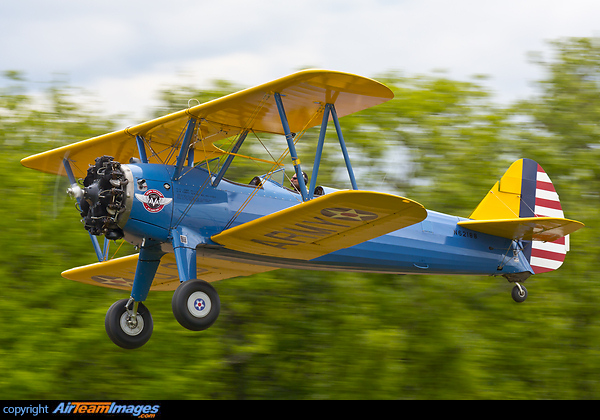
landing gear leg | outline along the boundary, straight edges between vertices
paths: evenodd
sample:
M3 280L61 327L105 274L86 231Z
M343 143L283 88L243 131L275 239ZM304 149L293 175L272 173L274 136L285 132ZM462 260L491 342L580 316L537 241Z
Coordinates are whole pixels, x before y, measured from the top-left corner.
M516 284L512 290L511 294L514 301L520 303L525 301L527 297L527 289L522 285L518 283L514 283Z
M122 299L114 303L107 312L105 320L105 328L110 339L117 345L126 349L133 349L141 347L150 339L153 329L153 322L150 312L142 302L146 299L163 254L159 247L149 241L145 241L140 251L130 299Z
M174 230L173 237L174 252L181 283L174 293L172 300L172 308L174 316L183 327L193 331L205 330L215 322L220 312L220 300L217 292L212 285L205 281L197 279L196 254L196 245L197 239L192 238L189 232L182 232Z

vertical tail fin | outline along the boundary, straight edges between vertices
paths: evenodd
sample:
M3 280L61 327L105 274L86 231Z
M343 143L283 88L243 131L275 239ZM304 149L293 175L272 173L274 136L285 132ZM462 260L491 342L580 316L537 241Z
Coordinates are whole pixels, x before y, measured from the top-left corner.
M530 159L522 159L513 163L500 180L494 186L469 217L474 220L491 220L533 217L546 217L565 218L560 202L559 197L549 177L538 163ZM535 274L556 270L561 266L569 249L569 236L567 235L553 242L532 241L526 244L524 252Z

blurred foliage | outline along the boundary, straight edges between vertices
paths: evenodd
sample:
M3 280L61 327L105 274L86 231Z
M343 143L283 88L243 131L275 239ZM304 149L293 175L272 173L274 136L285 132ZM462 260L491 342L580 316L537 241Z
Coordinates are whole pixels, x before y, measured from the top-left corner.
M104 313L113 302L125 296L122 292L79 284L60 278L60 271L95 261L89 241L70 200L64 197L62 181L24 168L18 162L25 156L114 130L111 118L101 118L77 102L77 91L63 84L52 84L42 96L29 93L25 75L11 70L3 74L10 82L0 92L1 193L0 222L2 249L0 256L0 396L5 399L596 399L600 397L600 326L598 277L600 250L598 238L600 183L600 95L600 46L595 38L555 40L552 58L537 61L546 71L546 79L538 81L538 95L508 106L497 105L481 79L466 82L450 80L441 75L411 77L394 72L376 77L394 90L396 99L341 120L361 188L395 192L415 199L431 209L466 217L513 161L524 156L538 161L551 176L568 217L583 221L588 226L571 237L572 250L561 270L528 279L529 300L518 305L509 297L510 286L504 279L442 276L404 276L283 270L215 283L222 299L222 314L215 325L201 334L182 329L171 314L170 293L151 292L147 303L153 314L155 329L151 341L139 350L125 351L111 343L104 331ZM182 86L170 88L160 94L164 104L154 116L187 107L190 97L202 102L239 89L223 80L206 91ZM343 188L348 185L334 132L329 135L318 183ZM311 162L317 133L309 130L298 145L303 162ZM126 244L119 253L133 252Z

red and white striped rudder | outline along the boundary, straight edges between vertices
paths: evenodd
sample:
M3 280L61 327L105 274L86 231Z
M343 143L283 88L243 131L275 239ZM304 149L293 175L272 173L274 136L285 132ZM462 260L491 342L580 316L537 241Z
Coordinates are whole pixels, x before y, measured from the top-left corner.
M547 242L533 241L531 251L530 264L533 270L537 274L552 271L558 269L562 264L569 249L569 235L552 242ZM557 217L564 218L564 214L560 202L559 197L549 177L539 164L537 164L535 198L535 205L534 212L536 217Z

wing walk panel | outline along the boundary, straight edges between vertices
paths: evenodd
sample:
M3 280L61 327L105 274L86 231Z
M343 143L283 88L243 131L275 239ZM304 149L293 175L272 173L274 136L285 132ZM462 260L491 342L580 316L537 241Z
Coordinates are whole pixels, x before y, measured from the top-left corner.
M83 283L110 288L131 291L139 254L124 257L74 268L63 272L62 277ZM275 270L277 268L250 264L226 261L213 258L205 258L198 254L197 259L197 278L210 282L237 277L249 276L258 273ZM163 256L150 290L157 291L174 291L180 283L174 254L170 253Z
M367 241L390 232L418 223L426 218L427 212L422 205L412 200L389 194L354 190L336 192L294 206L224 231L210 238L228 249L249 253L277 257L308 260Z

